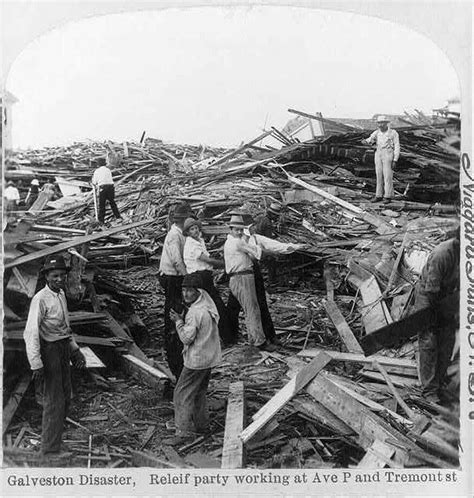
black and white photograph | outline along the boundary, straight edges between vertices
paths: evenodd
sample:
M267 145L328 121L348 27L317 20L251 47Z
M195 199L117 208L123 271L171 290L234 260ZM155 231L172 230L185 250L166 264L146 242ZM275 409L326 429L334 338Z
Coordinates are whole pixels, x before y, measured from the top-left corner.
M316 496L323 495L472 496L472 425L474 421L474 240L474 175L472 171L472 2L464 2L230 2L90 1L24 1L3 1L1 116L3 289L2 380L2 496L76 495L81 496Z

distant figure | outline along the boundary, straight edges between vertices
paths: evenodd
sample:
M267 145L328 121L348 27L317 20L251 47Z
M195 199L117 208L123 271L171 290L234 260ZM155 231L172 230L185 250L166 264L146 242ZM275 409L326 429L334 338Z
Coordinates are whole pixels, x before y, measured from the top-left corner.
M375 197L370 201L389 203L393 197L394 193L393 188L393 171L399 158L400 152L399 136L397 132L389 127L389 119L385 116L381 115L376 119L379 129L374 131L369 138L362 141L370 145L376 144L375 160L376 180L376 192Z
M13 212L17 210L18 204L20 200L20 195L18 190L13 182L9 181L7 184L7 188L4 190L3 195L5 201L6 209L6 218L14 218Z
M100 166L94 172L92 179L92 184L98 188L99 192L98 194L99 198L98 217L98 221L102 224L104 223L105 215L105 210L106 200L109 204L116 219L122 219L115 201L115 192L111 169L109 167L104 158L100 158L99 161Z
M40 185L38 180L37 179L33 179L30 184L30 185L27 196L25 200L26 209L28 210L34 203L38 197L40 189Z
M455 339L455 332L459 325L460 261L460 239L459 231L455 237L443 242L434 248L427 261L415 289L415 311L427 308L433 308L433 316L429 326L421 329L418 334L419 360L419 371L420 379L423 389L423 395L428 401L439 403L439 395L451 357Z

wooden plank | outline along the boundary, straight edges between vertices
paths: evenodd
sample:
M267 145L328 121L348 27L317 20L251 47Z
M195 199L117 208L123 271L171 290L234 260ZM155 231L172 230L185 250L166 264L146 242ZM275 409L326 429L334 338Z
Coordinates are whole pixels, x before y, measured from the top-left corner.
M330 362L331 357L325 353L321 353L307 365L301 369L295 377L294 377L274 396L252 417L255 420L239 435L245 444L287 403Z
M140 359L130 354L126 354L121 356L125 362L127 370L128 370L142 381L151 387L156 388L163 388L163 380L169 380L168 376L156 368L146 363Z
M335 302L331 300L326 300L324 304L326 311L337 330L345 346L349 352L354 353L358 353L363 354L363 350L346 321L340 310Z
M8 427L12 420L16 411L24 396L29 386L31 381L31 377L30 373L27 373L22 376L12 392L8 401L6 405L3 409L2 422L2 436L7 431Z
M132 457L132 465L138 467L165 468L172 468L176 469L185 468L194 468L189 465L183 464L178 465L163 459L159 458L153 454L149 452L130 450Z
M362 352L362 354L346 352L342 352L318 348L311 348L298 353L298 356L315 357L322 351L331 356L332 360L337 361L344 361L371 365L374 360L378 361L380 364L391 367L400 367L415 371L417 370L417 364L415 360L405 358L387 357L381 355L365 356Z
M407 405L393 384L388 374L383 366L375 359L373 362L374 367L377 368L382 375L390 390L400 406L411 420L414 420L415 414L411 408Z
M80 349L84 356L86 360L86 368L105 368L105 366L102 362L89 347L85 346L86 347L81 347Z
M229 469L244 468L245 451L243 442L238 436L244 430L245 416L245 402L244 383L241 381L229 384L229 394L227 408L223 446L222 455L221 468Z
M395 452L395 448L382 442L376 439L373 444L368 448L366 453L356 468L376 469L383 468L388 465L392 467L390 460Z
M394 386L399 387L405 388L410 387L419 387L420 384L418 379L408 377L404 377L392 375L391 378ZM384 382L384 377L378 372L374 372L363 369L360 374L367 378Z
M4 266L5 269L10 268L36 260L43 258L49 255L64 251L70 248L89 242L101 239L102 238L150 223L153 220L147 219L127 225L115 227L88 235L77 237L66 242L61 243L49 248L34 252L20 257L8 262Z
M345 132L349 131L353 132L357 131L361 131L360 129L347 125L343 123L325 118L322 117L321 113L317 113L317 115L311 114L293 109L288 109L288 112L307 118L316 120L324 124L325 123L329 124L334 127L339 128Z
M362 310L362 318L367 335L393 322L387 306L383 300L379 285L374 276L372 275L368 280L364 280L359 287L363 302L364 302L364 307Z

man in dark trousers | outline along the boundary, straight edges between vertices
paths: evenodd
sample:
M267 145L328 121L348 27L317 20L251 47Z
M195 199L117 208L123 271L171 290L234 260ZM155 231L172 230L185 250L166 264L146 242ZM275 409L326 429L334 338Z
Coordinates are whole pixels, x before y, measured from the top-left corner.
M43 269L47 285L32 298L24 334L27 355L33 374L34 381L39 385L43 395L42 436L42 453L46 456L60 454L63 429L71 398L71 382L70 361L75 368L85 368L85 359L73 337L70 326L66 299L64 289L67 268L62 255L53 255L46 260Z
M159 268L159 280L165 294L165 307L164 311L165 315L165 346L169 368L178 380L183 366L182 351L183 346L176 332L175 326L170 317L170 310L173 309L180 312L182 308L182 300L181 289L183 277L186 273L186 268L183 259L183 255L185 240L183 233L184 221L189 215L189 209L184 205L180 205L176 207L173 216L173 223L164 241Z
M104 223L105 215L105 206L107 201L109 203L115 218L122 219L115 201L115 189L111 170L105 158L99 158L99 167L94 172L92 179L92 183L95 189L98 189L99 204L98 209L98 221L102 224Z
M433 312L429 325L421 329L418 334L419 354L419 371L420 379L423 389L423 395L428 401L439 403L440 390L442 386L451 357L455 339L455 335L459 322L459 301L460 279L459 267L460 255L460 240L459 229L455 237L445 241L434 248L427 261L415 289L415 311L425 308L432 308Z

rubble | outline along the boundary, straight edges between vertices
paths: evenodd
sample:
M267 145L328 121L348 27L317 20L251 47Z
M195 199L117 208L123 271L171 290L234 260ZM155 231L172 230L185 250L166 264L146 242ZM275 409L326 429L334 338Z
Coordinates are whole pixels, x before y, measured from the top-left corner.
M105 367L92 367L84 374L75 373L77 389L64 439L72 455L58 464L91 468L138 466L179 468L215 466L272 468L397 467L454 467L458 466L459 400L455 361L450 369L449 408L428 403L421 398L416 368L416 329L425 319L408 314L412 290L429 251L456 225L460 157L450 144L458 129L447 121L432 123L421 115L406 117L410 122L400 131L401 156L395 176L396 199L388 206L368 203L375 184L372 150L360 142L368 132L308 114L340 130L302 143L275 127L234 150L168 144L149 138L139 143L92 143L12 153L6 160L5 177L16 182L56 181L61 191L39 197L30 210L15 213L4 233L4 339L4 465L37 465L41 415L31 388L22 335L29 301L42 283L39 271L43 256L65 251L71 267L67 294L74 337L80 346L92 349ZM226 234L230 210L241 206L255 216L273 201L284 205L277 227L279 241L307 244L305 250L278 258L278 282L269 289L269 305L281 345L277 353L257 352L241 342L224 352L222 365L214 369L209 390L211 433L181 448L166 447L160 441L173 433L173 407L167 395L172 377L162 353L163 292L157 280L160 252L174 205L187 201L200 220L210 254L219 257ZM102 230L95 222L92 192L88 183L99 158L112 153L122 156L121 166L114 171L117 202L124 224L106 219L108 226ZM223 297L229 293L223 271L215 277ZM269 135L279 138L281 150L261 144Z

